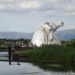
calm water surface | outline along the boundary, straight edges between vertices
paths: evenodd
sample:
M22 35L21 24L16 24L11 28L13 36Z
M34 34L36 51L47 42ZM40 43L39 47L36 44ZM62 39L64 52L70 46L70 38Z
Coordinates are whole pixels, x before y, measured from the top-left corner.
M8 57L4 57L4 56L8 56L8 52L0 52L0 60L8 60Z
M30 63L24 63L26 62L22 63L19 63L22 65L17 65L17 63L16 62L12 62L12 65L9 65L9 62L6 62L0 61L0 75L75 75L75 73L71 72L72 71L68 72L59 72L53 71L49 71L45 70L47 71L41 69L37 66L34 66L34 65ZM5 53L0 53L0 54L4 54ZM7 54L6 52L5 54Z
M12 62L12 66L11 64L10 66L8 62L0 62L0 75L75 75L75 73L71 72L59 72L49 71L45 71L41 69L40 68L33 65L29 63L21 63L21 65L17 65L17 63L16 62Z

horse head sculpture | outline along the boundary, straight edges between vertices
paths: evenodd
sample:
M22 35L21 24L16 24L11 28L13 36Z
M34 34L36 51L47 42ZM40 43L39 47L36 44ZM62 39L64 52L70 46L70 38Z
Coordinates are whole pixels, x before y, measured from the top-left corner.
M60 45L60 41L58 39L55 35L54 33L59 27L64 25L64 23L62 22L54 23L50 24L49 22L45 22L45 23L40 24L37 28L34 33L31 41L33 45L34 46L35 46L39 47L43 45L56 44Z
M60 21L56 22L58 23L53 23L51 24L54 32L55 31L59 28L59 27L64 26L64 22Z

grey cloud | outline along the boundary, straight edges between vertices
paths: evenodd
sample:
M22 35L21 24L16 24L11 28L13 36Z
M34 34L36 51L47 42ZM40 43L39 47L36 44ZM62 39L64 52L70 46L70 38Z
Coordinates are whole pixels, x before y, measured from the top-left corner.
M69 5L74 3L74 0L0 0L0 11L4 11L5 13L5 11L10 12L16 12L20 13L18 12L32 15L33 14L41 16L41 15L44 16L55 15L53 13L57 13L55 14L62 13L60 14L66 13L67 10L68 12L72 11L73 8L73 12L75 9L75 5L70 7L67 6L71 6ZM68 11L68 9L69 9L72 8L71 10ZM55 11L52 13L49 11ZM35 11L37 12L34 12ZM42 14L43 13L45 14Z

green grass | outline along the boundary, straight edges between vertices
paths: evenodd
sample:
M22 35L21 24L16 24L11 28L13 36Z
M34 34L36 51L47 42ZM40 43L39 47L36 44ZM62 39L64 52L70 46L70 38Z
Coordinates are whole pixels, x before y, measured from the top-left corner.
M43 69L45 70L49 70L62 71L66 71L71 70L75 72L75 48L70 46L62 47L64 46L43 46L45 47L36 48L28 50L24 50L20 51L21 53L26 54L31 58L28 58L28 61L32 63L37 66L38 66Z
M0 46L0 49L7 49L9 47L5 45L6 46Z
M46 60L46 64L48 62L49 63L50 62L60 64L68 64L66 65L70 64L68 65L72 64L71 65L75 63L75 48L71 47L67 47L57 46L43 46L45 47L36 48L29 50L22 50L21 53L26 54L28 54L30 58L29 60L34 61L41 62L39 61L43 62L44 60L44 64Z
M32 49L30 50L21 50L20 52L23 54L28 54L34 50Z

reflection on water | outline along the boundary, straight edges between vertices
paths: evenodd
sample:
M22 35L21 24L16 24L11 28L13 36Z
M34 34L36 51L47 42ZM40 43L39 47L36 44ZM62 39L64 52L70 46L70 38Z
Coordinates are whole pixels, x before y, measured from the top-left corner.
M17 62L12 62L12 65L9 65L8 62L0 62L0 75L21 75L21 73L30 72L36 72L34 71L39 72L39 69L37 67L33 67L31 64L25 63L20 63L22 64L18 66L16 63Z
M0 60L8 60L8 52L0 52Z
M0 54L8 54L8 52L0 52Z
M46 61L44 62L38 61L40 62L36 61L38 62L33 61L32 63L31 61L32 64L39 67L39 68L45 70L43 71L47 71L60 72L67 72L65 73L73 71L71 72L75 73L75 64L65 64L67 63L63 64L51 63Z
M12 65L9 65L8 62L0 62L0 75L75 75L75 73L71 72L59 72L53 71L49 71L45 70L47 71L40 69L40 68L33 65L29 63L21 63L21 65L17 65L16 62L12 62Z
M22 65L17 65L17 63L16 62L12 62L12 65L9 65L9 62L2 62L2 61L0 61L0 75L75 75L75 73L71 71L65 71L65 72L64 71L62 72L62 71L53 71L54 70L57 69L54 67L54 68L52 68L53 70L51 70L51 67L52 65L50 65L50 64L48 65L48 64L44 64L44 65L43 64L38 64L36 63L36 64L27 63L25 62L23 63L22 61L20 64ZM8 53L7 52L2 52L0 53L0 56L1 54L3 55L4 54L8 55ZM57 67L62 67L58 65L53 65ZM4 57L4 59L7 59ZM3 58L2 58L3 59ZM54 68L55 68L55 69Z

